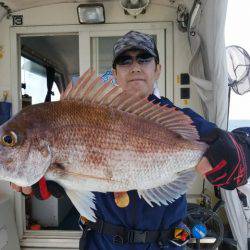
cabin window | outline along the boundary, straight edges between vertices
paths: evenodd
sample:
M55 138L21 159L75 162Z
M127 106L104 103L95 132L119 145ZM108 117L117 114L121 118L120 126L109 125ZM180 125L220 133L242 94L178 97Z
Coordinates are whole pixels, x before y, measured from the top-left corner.
M20 62L22 90L22 108L26 107L26 106L45 102L49 89L47 82L48 78L51 77L52 84L49 102L58 101L60 98L60 92L65 89L67 82L71 80L74 81L76 75L79 76L79 55L78 48L79 44L78 39L78 35L57 35L53 36L31 36L21 37L21 55ZM37 227L43 230L79 230L78 222L79 214L72 204L68 197L64 197L57 199L52 196L47 200L42 201L33 196L31 197L26 197L25 202L26 230L32 230L37 228ZM52 69L53 73L47 73L48 68ZM48 48L53 48L53 50L48 50Z
M37 63L22 56L21 59L21 76L23 103L23 107L29 104L33 104L42 103L46 100L45 99L47 92L47 82L46 69L44 66L40 65ZM52 101L56 101L60 99L60 93L57 85L54 81L52 88L51 102Z

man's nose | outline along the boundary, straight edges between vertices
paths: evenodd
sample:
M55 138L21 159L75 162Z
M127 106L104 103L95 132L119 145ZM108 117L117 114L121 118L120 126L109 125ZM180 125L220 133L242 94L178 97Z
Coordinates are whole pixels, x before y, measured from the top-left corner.
M141 72L141 67L137 61L135 60L134 60L131 66L131 72L133 73L137 72Z

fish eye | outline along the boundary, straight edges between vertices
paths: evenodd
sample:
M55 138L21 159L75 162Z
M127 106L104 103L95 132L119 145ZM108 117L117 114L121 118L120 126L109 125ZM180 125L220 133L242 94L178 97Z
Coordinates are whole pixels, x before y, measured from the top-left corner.
M15 146L17 142L17 135L12 131L10 132L9 133L2 136L1 141L3 145L11 147Z

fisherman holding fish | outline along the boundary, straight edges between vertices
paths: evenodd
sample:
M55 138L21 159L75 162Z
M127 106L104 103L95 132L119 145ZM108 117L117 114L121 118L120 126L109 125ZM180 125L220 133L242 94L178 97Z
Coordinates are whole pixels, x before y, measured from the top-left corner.
M249 134L238 131L231 133L218 129L215 124L205 120L189 108L180 109L174 106L172 102L166 98L160 97L157 87L157 82L161 72L161 67L156 44L151 36L140 32L130 31L117 41L113 49L113 75L118 85L109 90L105 84L94 91L94 82L84 89L95 92L87 103L98 102L97 107L88 106L88 115L95 111L101 116L105 133L110 133L91 149L91 157L84 155L86 162L99 173L90 179L92 172L84 172L85 180L81 186L88 191L82 192L78 173L65 180L67 165L62 161L67 155L59 158L59 153L55 161L52 155L49 161L53 163L50 169L50 174L43 172L48 182L43 178L35 185L36 189L29 187L20 187L20 182L9 179L12 183L12 188L25 194L33 192L42 199L46 199L52 193L58 197L64 189L82 216L80 222L83 233L80 243L80 249L105 249L109 250L114 249L128 250L133 249L159 249L165 247L169 249L182 249L191 235L189 230L182 222L185 217L187 203L185 193L188 187L193 181L194 169L204 176L215 186L231 190L246 183L249 175ZM76 96L76 88L69 86L63 95L62 101L67 112L75 105L79 108L71 98ZM43 150L38 157L44 158L56 149L45 141L46 133L42 141L39 145ZM3 144L13 144L12 140L18 140L13 131L7 135L1 135ZM92 144L103 135L96 130L94 135L88 131L84 130L85 138L93 137ZM112 147L112 151L108 155L112 160L104 158L105 151L98 155L99 149ZM78 192L70 190L69 182L75 179L79 184ZM88 84L91 74L86 72L78 85ZM68 162L73 156L77 157L82 154L74 149L74 154L68 156ZM91 126L97 126L98 121L90 116ZM58 147L61 151L65 150L66 142ZM113 109L102 108L100 111L98 105L105 105ZM104 170L97 167L102 164L108 167ZM79 118L76 113L74 118L76 125ZM107 97L101 97L97 100L100 93ZM61 171L57 180L54 176ZM0 178L6 178L0 171ZM119 140L112 141L116 135ZM86 143L85 148L92 147ZM118 133L122 126L122 134ZM170 163L165 168L165 162ZM71 140L72 144L78 142ZM67 138L72 138L70 133ZM83 197L81 202L78 197ZM138 96L142 97L139 102ZM5 127L1 130L7 131ZM94 215L92 209L96 210Z

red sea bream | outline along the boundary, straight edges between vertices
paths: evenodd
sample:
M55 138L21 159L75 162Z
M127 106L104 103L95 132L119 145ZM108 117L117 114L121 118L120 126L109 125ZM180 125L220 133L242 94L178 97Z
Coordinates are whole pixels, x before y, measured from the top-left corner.
M185 193L194 176L194 168L200 160L207 145L198 141L199 137L196 129L192 124L192 120L181 111L156 104L153 104L144 98L137 97L129 97L120 87L107 83L103 84L100 78L92 79L93 74L88 71L79 80L76 86L69 84L60 101L34 105L25 108L0 127L0 179L8 181L23 186L29 186L37 182L43 175L47 179L56 181L63 187L71 200L82 216L94 221L95 217L94 211L95 205L93 192L124 192L130 190L137 190L139 195L147 201L151 206L155 203L159 205L170 203Z

